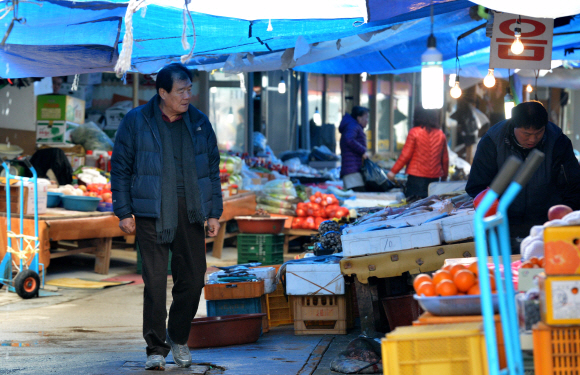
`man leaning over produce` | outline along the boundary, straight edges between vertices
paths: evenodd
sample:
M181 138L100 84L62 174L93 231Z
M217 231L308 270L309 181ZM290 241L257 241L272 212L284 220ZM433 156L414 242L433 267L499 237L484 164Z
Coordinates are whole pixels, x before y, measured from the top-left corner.
M147 361L145 366L146 370L164 370L166 357L171 349L175 363L182 367L190 367L192 359L187 344L191 322L197 311L206 270L204 224L207 220L209 237L216 237L220 225L218 221L223 209L219 170L220 159L215 134L207 117L189 103L191 97L192 75L183 65L174 63L166 66L158 73L156 81L157 94L145 105L135 108L126 115L118 129L112 159L111 181L114 211L120 220L119 226L126 234L135 231L142 261L144 288L143 336L146 342ZM166 328L166 293L168 258L170 249L172 253L171 267L174 284L172 291L173 299Z
M574 154L571 141L558 126L548 121L548 113L539 101L528 101L520 104L512 109L512 118L498 123L491 128L479 142L465 191L474 198L489 186L503 164L509 156L514 155L524 161L532 149L537 149L545 154L545 159L527 184L509 207L508 216L512 241L512 253L519 253L519 241L527 236L532 226L544 224L548 219L548 211L552 206L560 204L567 205L574 210L580 210L580 167Z

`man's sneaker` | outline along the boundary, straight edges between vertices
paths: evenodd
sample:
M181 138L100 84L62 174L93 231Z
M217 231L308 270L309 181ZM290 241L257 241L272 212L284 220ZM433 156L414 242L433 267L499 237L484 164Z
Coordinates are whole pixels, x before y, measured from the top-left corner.
M166 363L165 358L161 355L148 355L145 367L146 370L155 370L164 371Z
M167 343L171 346L171 349L175 363L180 367L186 368L191 366L192 362L191 354L187 345L180 345L173 342L170 337L168 331L166 331L166 339Z

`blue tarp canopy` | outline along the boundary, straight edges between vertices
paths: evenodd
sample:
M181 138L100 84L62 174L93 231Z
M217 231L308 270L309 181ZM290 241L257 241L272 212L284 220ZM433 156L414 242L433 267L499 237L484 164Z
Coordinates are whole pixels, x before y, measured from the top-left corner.
M188 67L204 70L223 68L228 72L262 71L293 68L298 71L341 74L354 73L401 73L419 71L421 55L426 48L426 41L430 31L430 1L415 0L294 0L292 4L283 4L269 0L248 0L241 2L222 0L188 5L195 31L181 0L149 0L145 2L112 0L44 0L18 3L17 14L9 8L14 2L0 0L1 35L6 37L5 46L0 48L0 77L9 78L55 76L91 72L112 71L125 44L127 8L140 3L132 17L132 43L126 43L131 49L131 70L151 74L170 62L177 61L189 52L182 41L194 46L192 59L187 62ZM459 35L485 22L471 18L469 8L477 4L466 0L433 0L434 30L439 50L443 53L446 72L455 72L455 43ZM459 53L463 76L482 76L487 70L490 40L482 29L459 41ZM553 59L564 58L564 49L579 46L579 34L554 36ZM580 31L579 20L574 20L568 25L558 28L554 32ZM7 33L12 22L15 26ZM16 15L19 21L11 22Z
M5 78L36 77L103 71L112 71L123 45L125 30L124 18L129 1L45 0L19 3L17 16L21 22L15 22L4 47L0 49L0 76ZM231 54L243 53L258 57L271 54L279 54L296 47L298 42L311 46L321 43L373 32L428 16L430 11L429 4L423 1L398 0L391 2L375 0L368 3L360 0L320 0L303 11L305 19L264 18L252 20L195 12L195 4L188 5L195 27L195 41L194 58L187 63L192 67L203 69L205 65L223 64ZM132 17L133 39L131 69L146 73L154 72L169 62L176 61L188 52L182 45L184 14L182 7L183 2L153 0L145 3L146 9L137 10ZM443 1L434 1L434 13L438 14L473 6L471 2L465 0ZM8 7L14 2L0 1L0 17L4 16L1 36L6 34L14 14ZM256 13L277 16L290 12L283 9L282 3L277 8ZM188 17L185 17L187 27L185 35L188 43L193 44L193 29ZM262 0L249 0L241 3L248 8L272 3ZM230 8L236 2L216 0L214 8ZM285 66L269 62L263 70L278 69ZM337 14L343 18L327 18L329 14ZM304 0L298 0L298 3L309 4ZM353 14L350 18L343 16Z

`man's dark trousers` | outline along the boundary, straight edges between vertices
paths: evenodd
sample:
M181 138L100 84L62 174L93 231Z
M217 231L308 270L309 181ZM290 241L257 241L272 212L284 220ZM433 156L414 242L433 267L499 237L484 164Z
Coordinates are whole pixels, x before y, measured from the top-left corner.
M169 250L171 249L172 255L171 267L174 284L172 291L173 299L169 313L169 319L167 328L172 341L183 346L187 343L192 320L197 311L206 272L205 241L204 227L197 224L191 224L188 219L186 201L184 197L178 197L178 225L173 244L157 244L156 219L150 218L136 217L136 235L142 261L143 279L145 284L143 318L143 333L147 346L147 355L157 354L165 356L169 353L170 347L166 342L166 319L167 315L166 304L167 274Z

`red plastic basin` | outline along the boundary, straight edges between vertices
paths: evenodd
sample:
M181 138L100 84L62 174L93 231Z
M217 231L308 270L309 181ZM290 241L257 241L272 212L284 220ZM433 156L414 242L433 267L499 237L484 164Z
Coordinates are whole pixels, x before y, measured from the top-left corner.
M237 221L240 233L257 234L278 234L282 232L286 218L259 217L245 216L238 216L234 218Z
M262 313L256 313L254 314L244 314L201 318L193 319L187 344L189 348L201 348L218 347L251 343L256 342L260 336L262 324L262 318L268 314Z

